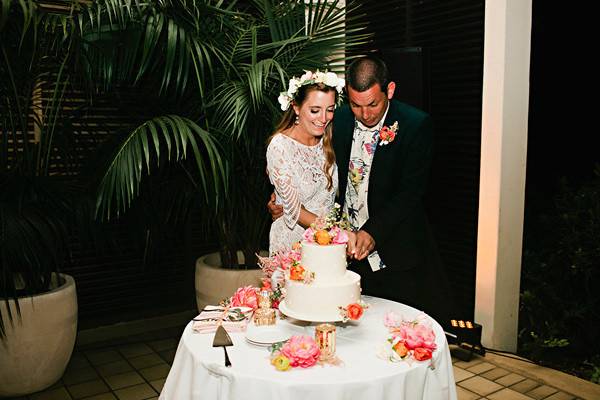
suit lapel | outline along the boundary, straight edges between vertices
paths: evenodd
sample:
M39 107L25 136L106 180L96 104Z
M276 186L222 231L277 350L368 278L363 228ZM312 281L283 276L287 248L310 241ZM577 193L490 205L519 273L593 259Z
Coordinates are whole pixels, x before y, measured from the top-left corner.
M401 130L399 129L393 142L383 145L378 144L373 158L369 180L369 200L375 192L372 189L373 183L376 179L379 170L378 166L384 164L389 158L394 156L395 152L391 146L398 147L399 143L401 140ZM398 103L393 100L390 103L389 109L384 122L383 126L392 126L397 121L401 124L398 108Z

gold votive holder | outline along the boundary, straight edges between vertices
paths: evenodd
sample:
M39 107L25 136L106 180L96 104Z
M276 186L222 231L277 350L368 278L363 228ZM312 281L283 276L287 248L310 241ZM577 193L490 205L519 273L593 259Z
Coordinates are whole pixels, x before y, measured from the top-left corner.
M258 304L259 308L264 309L269 309L271 306L271 300L270 295L271 297L271 291L267 290L261 290L258 294Z
M259 308L254 312L253 321L256 326L274 325L276 321L276 314L274 309L268 308Z
M336 345L336 327L332 324L326 323L324 324L320 324L315 327L315 340L321 352L321 359L327 359L331 358L335 355Z

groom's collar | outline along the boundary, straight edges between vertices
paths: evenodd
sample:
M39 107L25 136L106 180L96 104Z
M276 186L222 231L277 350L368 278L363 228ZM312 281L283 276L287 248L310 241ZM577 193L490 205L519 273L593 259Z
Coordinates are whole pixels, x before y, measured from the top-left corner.
M380 130L382 126L383 126L387 116L390 106L391 100L389 100L388 103L386 110L383 115L381 119L375 126L371 127L367 127L363 124L357 119L355 118L356 125L354 126L357 127L363 131L375 132Z

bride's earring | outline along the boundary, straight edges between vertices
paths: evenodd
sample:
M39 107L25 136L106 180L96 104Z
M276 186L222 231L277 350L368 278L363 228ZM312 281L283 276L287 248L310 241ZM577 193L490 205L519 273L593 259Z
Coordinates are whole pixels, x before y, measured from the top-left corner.
M296 114L294 124L297 125L299 124L299 116L297 115Z

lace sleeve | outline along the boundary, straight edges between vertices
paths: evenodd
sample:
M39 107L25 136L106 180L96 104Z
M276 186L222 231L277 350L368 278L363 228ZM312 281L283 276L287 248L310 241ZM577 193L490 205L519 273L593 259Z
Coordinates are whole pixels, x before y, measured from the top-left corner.
M277 134L272 140L267 149L267 169L271 183L274 185L278 200L282 203L284 213L283 218L288 228L293 229L297 222L299 217L301 205L298 190L294 185L292 167L296 161L292 159L290 152L286 151L286 140Z

